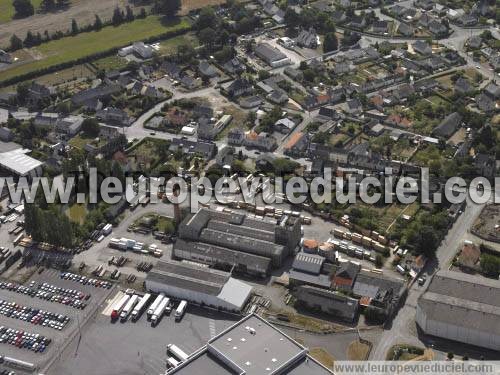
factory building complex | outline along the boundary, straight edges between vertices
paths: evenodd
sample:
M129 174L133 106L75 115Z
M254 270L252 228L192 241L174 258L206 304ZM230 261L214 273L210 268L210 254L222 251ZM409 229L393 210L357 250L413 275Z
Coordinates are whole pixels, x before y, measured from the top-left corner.
M218 211L202 208L195 214L183 220L179 227L179 238L173 246L173 258L197 262L209 265L219 269L261 277L266 277L271 270L282 266L286 258L292 255L299 244L301 239L301 230L299 218L285 216L280 220L265 218L261 219L253 218L241 213Z

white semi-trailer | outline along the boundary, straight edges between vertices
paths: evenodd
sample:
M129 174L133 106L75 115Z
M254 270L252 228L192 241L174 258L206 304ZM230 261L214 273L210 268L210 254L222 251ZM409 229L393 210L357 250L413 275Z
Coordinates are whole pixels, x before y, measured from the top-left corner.
M160 303L154 312L151 318L151 321L152 325L157 325L161 319L165 312L166 308L170 302L170 299L166 296Z
M163 299L165 297L163 293L162 293L158 295L147 311L147 315L148 319L151 319L152 315Z
M177 360L182 362L187 360L189 356L183 351L180 348L173 344L168 344L167 347L167 356L171 356L176 358Z
M132 295L123 309L120 314L120 318L122 322L125 322L130 314L137 303L139 299L139 295L133 294L135 295Z
M178 306L175 312L175 321L180 321L182 318L186 310L187 306L187 301L183 300L182 300Z
M131 316L132 321L137 321L142 314L147 305L147 304L151 298L151 294L148 293L143 296L134 308L134 309Z

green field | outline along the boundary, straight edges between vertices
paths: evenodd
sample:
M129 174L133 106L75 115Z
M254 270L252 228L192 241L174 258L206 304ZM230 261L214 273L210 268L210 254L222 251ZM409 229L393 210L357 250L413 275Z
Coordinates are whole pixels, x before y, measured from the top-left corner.
M14 14L14 9L12 5L12 0L0 0L0 23L4 23L10 21L12 18Z
M162 55L167 55L172 54L177 52L177 46L189 44L194 47L197 47L199 44L197 39L194 33L187 33L187 34L174 37L164 41L160 42L160 48L159 53Z
M0 23L2 23L9 22L13 17L15 12L12 4L13 0L0 0ZM34 5L35 14L40 6L41 0L33 0L30 2Z
M36 51L44 56L41 60L31 61L21 65L16 65L0 73L0 82L4 80L40 69L81 58L93 54L105 51L111 48L124 46L135 41L139 41L171 31L172 32L189 29L190 25L188 21L184 19L177 19L173 21L165 22L160 16L150 16L144 19L139 19L129 23L123 24L117 27L109 26L97 32L82 33L72 37L66 37L62 39L45 43L36 47Z

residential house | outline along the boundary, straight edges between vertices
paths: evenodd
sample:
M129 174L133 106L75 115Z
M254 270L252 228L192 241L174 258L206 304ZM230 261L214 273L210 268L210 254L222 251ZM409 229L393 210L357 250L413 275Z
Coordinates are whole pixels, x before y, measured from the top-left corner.
M416 40L412 45L413 50L418 53L425 56L433 54L432 53L432 49L430 45L425 41L421 40Z
M54 127L59 117L59 113L50 113L46 112L44 113L40 112L42 113L38 113L34 119L33 124L37 127L46 128L50 128Z
M239 103L242 108L249 109L259 107L263 102L263 101L259 96L253 95L255 96L245 97L240 99Z
M303 73L301 70L290 67L286 67L284 70L284 74L285 74L294 80L299 82L301 81L303 77Z
M277 146L277 140L272 135L265 132L258 134L254 131L250 131L247 135L246 133L243 143L244 146L252 148L255 148L266 151L273 151Z
M387 21L382 20L373 22L371 28L373 33L384 34L388 33L389 29L389 24Z
M479 247L472 243L465 243L458 257L458 264L461 269L467 272L475 272L480 270L479 263L481 255L481 252Z
M346 103L346 112L351 115L361 114L363 110L363 106L360 100L356 98L349 100Z
M242 128L237 127L232 129L228 132L227 138L228 140L228 144L231 145L239 146L243 145L245 138L245 132Z
M314 49L318 47L318 42L319 38L314 28L310 26L309 30L303 29L300 30L299 34L295 40L297 45L301 47L309 48Z
M199 73L202 77L210 79L218 77L219 75L218 71L216 70L214 66L207 61L205 60L201 60L198 65L198 71Z
M398 26L397 30L401 35L409 37L414 35L414 30L413 26L410 25L403 22L400 22Z
M347 18L345 11L341 10L337 10L331 13L331 18L335 24L342 24L346 22Z
M117 108L112 107L108 107L103 109L96 112L96 117L100 120L114 124L122 126L131 126L132 120L129 116L124 110Z
M124 57L128 55L133 54L140 58L144 59L148 59L151 58L154 52L153 48L149 45L144 44L146 43L140 42L134 42L131 46L125 47L119 50L118 55Z
M184 74L180 79L179 81L183 87L189 90L193 90L199 86L199 82L188 74Z
M81 129L82 124L84 120L84 117L79 115L72 115L61 118L59 118L56 122L55 126L55 130L59 133L67 135L71 137L75 136Z
M465 13L467 14L464 14L457 19L458 23L462 25L462 26L469 27L477 25L478 21L479 21L478 17L473 14L469 13Z
M415 89L413 85L411 84L402 84L394 90L392 92L392 96L399 102L403 102L415 94Z
M233 163L234 159L235 150L234 147L228 146L224 146L223 148L219 150L215 158L216 163L220 166L230 165Z
M119 84L103 84L103 85L85 90L79 92L73 95L71 99L74 104L80 106L91 108L97 108L101 98L102 99L108 98L114 95L119 93L123 90Z
M223 68L227 73L232 74L238 75L242 73L246 70L245 66L236 56L228 61L223 65Z
M455 93L457 93L465 95L475 91L475 89L466 78L462 77L458 78L454 85L454 89Z
M226 114L219 119L215 121L206 117L199 118L198 134L198 138L212 140L230 123L232 119L231 115Z
M482 43L482 39L480 35L474 35L476 36L471 36L471 37L467 39L466 44L469 48L474 49L478 49L481 47Z
M176 79L180 79L181 74L182 70L176 63L168 61L166 61L162 64L162 68L171 78Z
M288 155L300 155L306 152L309 142L309 138L307 134L302 132L294 132L290 137L284 147L284 153Z
M433 131L432 134L438 137L447 139L457 131L461 125L462 117L459 113L455 112L446 117Z
M56 91L54 87L40 84L35 81L33 81L29 87L26 99L27 103L30 107L34 107L38 106L40 102L50 100L51 96L55 95Z
M249 81L243 78L238 78L232 82L225 88L225 92L226 92L228 96L236 98L241 96L246 95L253 93L254 88L253 87Z
M215 157L217 153L217 146L212 142L199 140L195 141L190 140L185 137L179 138L173 138L169 147L169 151L174 152L181 152L188 155L201 155L205 160L209 160Z
M13 140L14 136L14 135L11 129L4 127L0 127L0 140L3 142L9 142Z
M275 89L277 90L274 90L265 97L271 102L275 104L282 104L287 103L289 99L288 95L284 90L280 89Z
M493 178L495 175L496 165L495 156L479 153L474 156L474 160L473 165L478 176L489 178Z
M434 0L416 0L414 3L415 6L424 10L431 10L433 9L435 4Z
M491 99L496 100L500 99L500 85L499 87L496 83L490 82L484 89L484 93L490 97Z
M295 122L292 120L288 118L283 118L279 120L274 124L274 129L282 133L287 134L295 127Z
M359 15L355 15L351 17L350 16L350 20L348 24L351 28L355 29L362 30L366 27L366 18L363 16Z
M486 93L482 92L475 97L475 101L478 108L482 111L487 112L491 112L496 110L496 102L489 96Z

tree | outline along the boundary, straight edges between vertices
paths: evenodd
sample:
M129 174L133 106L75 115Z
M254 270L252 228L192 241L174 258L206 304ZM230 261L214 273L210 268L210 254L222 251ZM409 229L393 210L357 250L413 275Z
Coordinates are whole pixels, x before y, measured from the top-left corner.
M264 80L270 77L271 76L269 72L267 70L261 69L260 71L259 69L258 76L259 80Z
M156 11L159 13L163 14L168 17L171 18L175 17L180 9L181 9L181 0L157 0L155 6Z
M147 16L145 8L141 8L139 14L138 18L144 19Z
M99 134L99 124L97 120L93 118L86 118L82 123L82 128L81 126L82 131L86 136L91 137L97 137Z
M208 49L211 49L212 46L215 41L216 37L216 33L213 29L208 27L200 31L198 36L199 40L203 45L207 46Z
M40 3L41 8L45 11L50 11L54 9L56 5L55 0L42 0L41 5Z
M94 24L93 26L95 30L100 30L102 27L103 26L102 21L97 13L96 15L95 13L95 19Z
M484 274L488 276L497 277L500 271L500 257L485 253L483 253L482 255L481 253L480 263L481 269Z
M134 20L134 15L132 10L130 6L128 4L126 7L126 11L125 20L128 22L130 22Z
M323 52L325 53L337 50L338 48L338 41L335 33L334 32L330 32L325 35L323 47Z
M29 29L26 36L26 37L23 43L25 47L31 47L35 45L36 44L36 40L33 34Z
M25 18L30 16L34 14L34 8L30 0L14 0L13 2L14 10L15 8L15 13L14 17L17 18Z
M195 25L198 30L201 30L210 27L215 29L217 27L218 19L213 8L209 6L210 7L205 7L200 10L200 13Z
M452 352L448 352L447 354L447 358L448 360L452 360L454 358L454 354Z
M187 44L182 44L177 47L177 57L180 63L186 63L190 61L191 59L195 57L196 53L194 48L193 47L190 43L185 43Z
M384 263L383 258L381 254L377 254L375 258L375 265L377 268L381 268L382 267Z
M75 19L73 17L71 25L71 34L74 35L78 34L79 30L78 25Z
M114 10L112 18L112 23L115 27L116 26L120 24L123 23L124 19L123 13L122 12L119 7L116 7Z
M23 43L22 41L17 35L13 34L10 39L10 49L14 51L15 50L17 50L23 48Z

